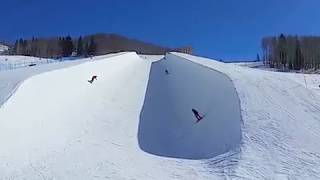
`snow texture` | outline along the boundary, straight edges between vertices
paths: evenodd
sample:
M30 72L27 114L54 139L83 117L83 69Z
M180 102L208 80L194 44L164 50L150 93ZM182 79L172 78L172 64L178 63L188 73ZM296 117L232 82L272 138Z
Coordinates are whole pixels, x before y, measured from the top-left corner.
M239 95L241 103L243 121L242 130L242 144L239 152L230 156L227 154L222 157L221 161L211 160L215 163L209 163L214 171L222 177L229 177L237 179L320 179L320 144L319 140L320 136L320 98L319 79L319 75L313 75L271 72L257 69L245 68L230 64L221 63L207 59L183 54L175 53L177 55L203 65L207 67L215 69L228 75L233 81ZM224 171L228 168L228 172Z
M241 135L240 125L241 119L239 100L233 84L229 78L223 74L212 69L206 68L182 58L168 54L164 60L156 62L152 66L147 93L140 119L139 130L139 142L142 149L152 154L170 157L192 159L207 159L226 152L240 145ZM197 119L193 115L192 108L197 109L204 117L199 123L195 123ZM167 70L169 74L164 73Z
M114 56L123 54L124 53L120 53L116 54L113 54L95 57L92 59L89 58L85 59L70 61L66 61L58 62L50 64L43 64L35 66L29 67L31 66L25 66L21 68L15 69L13 69L9 71L8 72L6 68L4 71L0 71L0 107L7 100L8 100L15 91L24 80L35 75L63 68L65 68L80 64L86 62L94 60L99 60ZM32 62L36 62L40 59L35 57L15 56L0 56L0 62L3 57L5 57L10 62L14 62L20 64L24 63L24 61L28 61L26 63Z
M66 68L53 71L53 64L0 72L0 98L11 96L0 109L0 179L177 179L320 179L320 100L319 75L311 75L271 72L218 62L209 59L178 53L167 54L164 61L153 57L145 56L141 58L134 53L124 53L120 55L90 60L73 66L60 65ZM195 121L191 112L192 107L207 115L199 124L190 124ZM183 152L179 146L189 147L187 138L198 146L220 145L210 151L207 147L199 149L193 147ZM242 122L239 115L225 112L238 112L234 86L240 100ZM86 81L96 74L99 78L92 85ZM224 135L217 126L228 132L229 137ZM161 134L164 139L171 138L167 143L161 142ZM193 131L199 134L199 139L192 134L186 134ZM164 68L168 68L170 75L165 75ZM180 136L183 141L179 141L176 135ZM237 118L224 119L229 116ZM224 93L231 94L226 98ZM222 138L213 137L214 134ZM164 144L168 150L163 149Z
M0 54L4 52L9 50L9 47L5 45L0 44Z
M57 63L62 62L62 60L58 60L43 58L27 56L9 55L1 55L0 58L0 71L8 70L12 70L20 68L35 66L48 64L53 63Z

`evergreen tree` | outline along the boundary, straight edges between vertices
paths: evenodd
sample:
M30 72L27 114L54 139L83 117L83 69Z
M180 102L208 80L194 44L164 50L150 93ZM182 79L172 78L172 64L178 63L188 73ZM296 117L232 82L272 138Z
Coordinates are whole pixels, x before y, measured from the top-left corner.
M84 52L83 47L83 41L81 35L78 40L77 53L78 56L82 56L84 54L83 50Z
M90 38L90 43L88 49L88 55L93 56L91 55L95 55L97 46L95 42L93 37Z
M278 48L279 54L279 61L278 66L280 63L283 67L283 70L286 66L287 62L287 45L285 36L282 33L279 38Z
M23 55L24 53L24 47L23 49L24 40L21 38L20 38L18 43L17 50L17 55Z
M71 56L74 48L73 44L72 39L70 36L66 36L68 37L59 38L59 45L61 49L61 54L63 57L67 57Z
M18 51L19 41L17 40L16 39L14 47L11 54L14 55L18 55Z
M84 53L85 57L88 57L89 53L89 43L87 40L85 44Z
M60 51L59 54L62 58L63 57L65 56L65 38L63 37L59 37L59 42L58 43Z
M300 70L302 67L303 63L303 59L301 50L300 43L297 37L296 39L296 48L295 52L294 61L293 65L295 70Z
M37 38L36 40L33 36L31 43L31 48L30 55L33 56L37 56L37 48L38 50L37 43Z
M65 56L67 57L72 55L74 47L73 45L72 38L69 36L67 36L65 42Z

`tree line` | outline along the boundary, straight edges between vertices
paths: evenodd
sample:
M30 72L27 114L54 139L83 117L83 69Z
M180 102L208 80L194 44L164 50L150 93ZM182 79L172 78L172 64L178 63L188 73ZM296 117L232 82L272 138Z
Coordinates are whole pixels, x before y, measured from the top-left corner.
M311 69L315 69L315 70L320 68L320 37L314 36L298 36L286 35L282 34L277 37L266 37L262 39L262 45L263 59L264 63L272 68L276 68L285 70L288 69L292 70Z
M99 34L95 34L86 36L81 36L77 38L73 38L69 36L49 38L33 38L28 40L24 39L20 39L15 42L15 45L10 48L10 54L15 55L21 55L41 57L48 58L55 58L72 56L83 56L102 55L111 53L115 53L125 51L133 51L139 54L153 54L162 55L167 52L174 51L192 54L192 47L188 46L180 48L170 48L159 46L154 44L132 39L116 34L97 33Z
M75 56L91 56L96 54L97 45L93 37L83 39L82 36L75 40L70 36L66 36L64 37L60 37L47 39L37 38L34 37L30 40L22 39L16 40L14 46L10 49L10 54L15 55L34 56L38 57L51 58L55 58Z

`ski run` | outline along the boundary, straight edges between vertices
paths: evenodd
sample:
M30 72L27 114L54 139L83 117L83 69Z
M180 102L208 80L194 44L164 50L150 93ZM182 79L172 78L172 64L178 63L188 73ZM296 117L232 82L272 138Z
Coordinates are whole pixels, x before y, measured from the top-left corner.
M164 56L138 55L132 52L127 52L79 60L67 61L0 71L0 179L66 179L157 179L161 180L170 179L320 179L320 79L318 75L272 72L249 67L223 63L205 58L178 53L169 53ZM191 109L196 109L203 118L198 122ZM7 61L19 61L19 57L1 57Z

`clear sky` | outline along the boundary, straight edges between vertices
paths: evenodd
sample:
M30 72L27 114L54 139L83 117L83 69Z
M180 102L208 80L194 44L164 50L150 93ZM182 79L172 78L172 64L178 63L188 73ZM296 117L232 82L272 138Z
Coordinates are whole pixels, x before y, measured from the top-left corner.
M184 45L192 45L196 54L213 58L234 59L253 59L260 50L260 41L263 36L281 34L279 33L293 34L320 35L320 0L315 0L1 0L0 5L1 18L0 33L0 40L13 40L21 37L67 35L69 34L74 36L99 32L111 32L169 47L176 47Z

